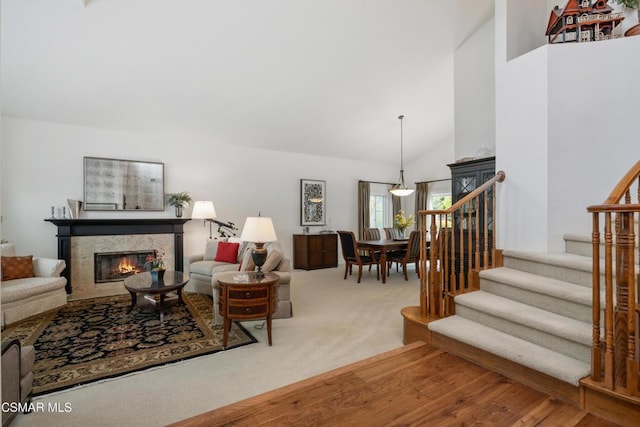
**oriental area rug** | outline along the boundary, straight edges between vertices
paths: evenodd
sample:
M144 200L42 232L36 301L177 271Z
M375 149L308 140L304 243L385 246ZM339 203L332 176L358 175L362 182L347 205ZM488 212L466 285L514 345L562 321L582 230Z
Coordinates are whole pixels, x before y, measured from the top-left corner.
M2 341L18 337L23 345L33 345L35 349L34 382L33 389L34 395L44 394L161 365L217 352L222 350L223 327L213 323L211 298L202 294L183 293L184 304L173 306L166 310L162 324L156 311L134 308L129 314L130 295L122 295L75 301L71 301L61 309L30 318L7 327L2 334ZM239 324L233 323L226 349L233 348L257 342L253 336Z

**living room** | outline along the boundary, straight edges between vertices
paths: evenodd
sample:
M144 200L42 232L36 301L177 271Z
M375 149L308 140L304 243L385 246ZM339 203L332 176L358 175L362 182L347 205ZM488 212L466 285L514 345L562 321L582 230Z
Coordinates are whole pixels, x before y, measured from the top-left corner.
M501 225L498 244L501 248L562 251L562 233L589 233L590 227L586 206L603 201L617 181L639 157L637 111L640 37L577 45L545 46L544 29L553 3L526 6L512 0L458 2L448 7L467 20L466 10L480 13L470 31L440 63L421 62L418 72L388 74L401 85L382 80L367 87L380 89L381 102L371 98L328 103L332 92L308 93L317 76L291 82L294 92L288 96L269 86L273 64L261 56L241 63L247 69L259 70L235 83L249 88L242 96L224 88L231 84L209 69L213 90L188 86L198 65L182 66L186 58L221 55L219 51L172 45L172 38L165 35L145 53L144 20L161 9L144 1L121 4L113 11L102 1L66 0L60 3L4 1L2 5L2 238L15 243L21 253L57 257L56 228L47 222L52 208L66 205L67 198L83 200L83 156L91 156L164 162L166 193L188 191L195 199L214 200L218 218L241 225L247 216L271 216L284 253L292 254L292 234L300 232L300 179L326 180L327 224L311 230L357 230L357 180L394 182L398 179L399 143L398 114L405 114L405 178L408 183L449 177L448 163L474 154L485 145L495 148L497 169L505 171L509 179L499 192ZM387 63L397 63L407 56L422 56L420 37L434 37L427 29L418 31L418 20L427 28L435 2L413 2L401 15L396 32L405 18L412 25L411 44L393 44L402 55L391 56ZM210 230L194 219L185 223L185 254L202 253ZM173 23L185 32L196 18L184 12L173 21L165 16L153 29ZM83 218L139 218L141 213L83 212ZM393 12L398 5L379 0L371 15ZM349 17L355 29L365 6L351 4ZM141 69L147 54L157 59L149 64L169 70L157 78L153 68ZM136 46L121 59L111 51L129 43L133 34ZM335 54L329 75L341 75L344 57ZM444 113L425 109L416 97L434 101ZM143 217L174 217L171 207L162 212L144 212ZM108 18L119 14L128 31L120 32ZM353 127L351 123L370 103L377 106ZM308 20L317 12L308 4L297 11ZM296 11L289 2L279 2L283 16ZM325 19L341 13L324 8L317 14ZM336 81L333 92L357 83ZM433 79L428 85L414 75L425 72ZM205 9L223 27L220 11ZM200 89L212 100L193 101ZM375 32L375 18L370 26L361 23L363 32ZM219 32L215 36L227 41L238 37ZM304 29L287 27L297 38ZM413 202L408 198L404 210L413 212ZM69 33L57 33L56 26L69 28ZM128 103L136 108L118 113ZM182 84L191 90L180 94ZM51 79L52 86L39 86Z

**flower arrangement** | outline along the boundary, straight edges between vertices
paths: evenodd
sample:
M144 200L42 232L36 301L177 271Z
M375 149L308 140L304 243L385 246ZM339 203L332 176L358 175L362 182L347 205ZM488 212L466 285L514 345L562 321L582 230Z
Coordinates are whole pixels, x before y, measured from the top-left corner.
M157 250L154 250L153 253L148 254L146 258L144 266L147 271L153 271L164 270L163 254L159 254Z
M179 207L183 207L191 203L192 199L188 192L181 192L177 193L173 193L167 194L167 204L177 208Z
M394 217L394 224L395 228L399 230L403 234L406 229L414 224L414 218L411 214L406 218L403 210L399 210L397 214Z

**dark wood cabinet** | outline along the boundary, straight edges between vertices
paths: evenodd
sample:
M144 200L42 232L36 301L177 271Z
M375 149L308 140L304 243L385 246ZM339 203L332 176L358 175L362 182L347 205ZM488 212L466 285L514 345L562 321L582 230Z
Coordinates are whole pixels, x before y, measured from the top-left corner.
M325 234L296 234L293 236L294 256L294 268L307 270L325 268L337 267L338 263L337 242L337 234L333 233Z
M474 256L469 259L470 250L473 251L477 246L485 248L485 238L488 239L487 245L492 246L493 232L493 191L491 190L470 203L465 205L453 215L454 226L453 241L453 255L455 260L451 266L457 281L458 272L467 270L467 266L471 264L474 269L484 266L484 260L480 256L480 265L476 265L476 261ZM462 199L495 175L495 156L463 162L454 163L448 165L451 171L452 183L452 205ZM464 242L461 242L459 230L462 230ZM484 233L485 223L487 228L487 234Z
M470 161L455 163L447 165L451 169L452 180L452 204L461 199L495 175L495 157L489 157L487 158L470 160Z
M448 165L451 171L452 177L452 205L462 199L495 175L495 157L488 157L490 158L479 159L451 164ZM493 205L492 200L486 200L482 196L478 201L478 205L464 206L462 212L465 219L460 223L461 220L460 215L456 215L454 219L458 228L468 229L470 225L466 223L468 217L469 209L473 211L478 210L478 216L473 216L471 228L476 228L476 218L479 225L484 224L484 204L487 203L487 209L489 229L492 229L493 223ZM493 195L490 191L487 198L492 199Z

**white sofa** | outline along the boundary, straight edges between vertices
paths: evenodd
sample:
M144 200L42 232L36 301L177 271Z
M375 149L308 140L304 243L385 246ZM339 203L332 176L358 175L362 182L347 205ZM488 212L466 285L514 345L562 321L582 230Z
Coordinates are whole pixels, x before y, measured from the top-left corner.
M1 281L0 295L1 307L1 321L2 327L32 316L66 305L67 301L67 295L65 290L66 278L59 276L65 267L65 262L61 260L38 257L33 257L32 262L33 273L34 277L27 277ZM1 248L1 257L16 257L15 246L11 243L2 243ZM2 278L6 277L3 272Z
M235 238L227 239L223 238L208 241L203 254L184 256L184 271L190 274L189 281L185 287L184 291L205 294L212 296L216 323L221 323L222 319L218 312L218 287L217 278L220 274L231 271L247 271L246 265L249 265L249 269L253 269L252 261L248 262L252 245ZM264 271L271 271L280 277L278 288L278 308L272 318L287 318L292 317L292 303L290 297L291 267L290 259L284 256L280 244L275 242L265 244L268 252L277 251L281 252L281 258L273 270L269 269ZM226 242L226 241L239 243L240 248L234 263L215 261L219 242Z

